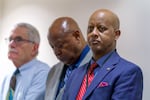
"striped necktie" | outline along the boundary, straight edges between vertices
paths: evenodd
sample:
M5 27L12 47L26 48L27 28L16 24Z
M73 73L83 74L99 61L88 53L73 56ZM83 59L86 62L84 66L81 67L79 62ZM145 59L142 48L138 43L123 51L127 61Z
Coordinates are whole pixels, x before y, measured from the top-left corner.
M85 76L83 80L79 91L77 96L76 100L82 100L83 97L85 93L87 88L89 87L91 83L94 78L94 70L97 66L97 63L96 62L92 64L89 68L88 72ZM88 83L88 84L87 85L87 83Z
M12 88L15 92L16 82L16 75L19 74L19 69L16 69L16 70L13 75L10 82L10 88Z
M16 69L16 70L11 78L10 82L10 86L8 91L6 100L13 100L13 96L15 91L16 83L16 75L20 74L19 73L19 69Z

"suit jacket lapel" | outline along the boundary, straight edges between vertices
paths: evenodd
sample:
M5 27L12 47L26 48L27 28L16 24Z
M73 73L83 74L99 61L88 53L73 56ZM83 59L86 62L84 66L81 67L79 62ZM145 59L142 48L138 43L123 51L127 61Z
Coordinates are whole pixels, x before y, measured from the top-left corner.
M84 58L80 63L79 67L83 66L84 65L89 62L92 57L92 51L90 49L89 51Z
M85 100L90 94L98 85L105 77L108 73L112 71L113 68L114 70L115 66L119 60L119 58L120 58L116 52L112 55L112 57L105 63L107 64L103 64L105 65L101 68L99 70L97 74L93 80L91 84L88 88L83 98L83 100Z
M74 79L75 80L76 80L74 84L73 82L72 88L74 89L71 89L75 91L73 91L74 93L73 94L75 98L76 96L77 95L79 90L82 83L82 79L83 80L87 70L89 63L89 62L92 57L92 51L90 50L86 55L82 61L81 62L77 71L77 73L76 71L74 77L73 75ZM80 78L79 75L78 74L80 74ZM75 77L76 76L78 77Z
M75 98L76 98L77 95L79 91L80 87L82 83L82 79L83 80L86 73L86 69L88 66L88 64L86 64L85 66L78 68L79 69L74 71L74 74L71 75L72 76L73 75L73 83L69 83L72 85L70 86L72 91L71 90L72 94L71 92L72 96L70 97ZM72 80L71 78L70 80ZM79 74L80 74L80 75L79 76Z
M51 99L55 99L55 97L59 83L59 79L61 75L62 71L63 67L64 69L64 64L61 62L59 63L53 67L50 71L54 71L55 73L55 75L53 75L53 72L50 72L48 76L47 84L46 89L47 87L46 91L45 100L49 100L51 97ZM52 84L49 84L50 83Z

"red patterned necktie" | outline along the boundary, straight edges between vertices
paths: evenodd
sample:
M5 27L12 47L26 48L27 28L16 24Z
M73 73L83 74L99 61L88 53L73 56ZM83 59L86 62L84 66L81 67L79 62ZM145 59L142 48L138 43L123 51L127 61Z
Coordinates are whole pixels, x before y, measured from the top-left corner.
M84 95L86 91L86 88L91 85L90 85L93 79L94 79L94 69L97 67L97 63L96 62L91 65L88 71L88 73L85 76L83 80L79 91L77 97L76 97L76 100L82 100L82 98ZM87 82L87 81L89 81ZM87 85L89 85L87 86ZM88 83L88 84L87 84Z

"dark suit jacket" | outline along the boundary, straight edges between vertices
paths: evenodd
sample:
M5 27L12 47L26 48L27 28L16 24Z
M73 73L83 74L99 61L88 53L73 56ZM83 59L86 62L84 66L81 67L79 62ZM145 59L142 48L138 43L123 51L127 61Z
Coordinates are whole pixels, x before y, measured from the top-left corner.
M125 60L118 55L117 52L114 52L109 60L105 63L103 67L99 69L97 74L93 80L90 86L88 87L86 92L82 100L142 100L143 84L143 77L141 69L136 65L130 62ZM84 65L85 66L74 70L71 75L66 86L65 91L63 96L63 100L75 100L81 85L83 79L85 74L86 74L86 70L88 66L88 64Z

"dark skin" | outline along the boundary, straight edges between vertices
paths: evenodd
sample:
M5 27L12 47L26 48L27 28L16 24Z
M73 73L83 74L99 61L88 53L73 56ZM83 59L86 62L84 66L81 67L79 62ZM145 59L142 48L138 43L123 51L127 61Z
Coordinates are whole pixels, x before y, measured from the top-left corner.
M106 9L101 9L96 11L91 15L91 16L89 20L88 26L87 37L88 43L90 47L92 50L93 54L93 58L96 60L97 60L106 54L114 50L115 48L116 50L116 42L119 37L121 32L120 33L119 26L119 20L117 16L113 13L110 11Z
M78 25L77 24L72 18L68 17L61 17L57 19L52 23L52 24L49 29L48 35L48 39L49 43L53 50L57 58L64 63L68 65L73 64L76 62L85 46L86 46L86 43L84 38Z

